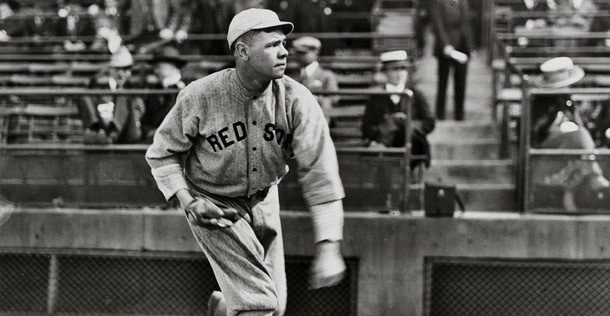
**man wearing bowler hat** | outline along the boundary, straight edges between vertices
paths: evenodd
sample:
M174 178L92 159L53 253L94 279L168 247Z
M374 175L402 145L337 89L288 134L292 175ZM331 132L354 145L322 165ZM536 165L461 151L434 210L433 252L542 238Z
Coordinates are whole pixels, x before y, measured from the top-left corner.
M309 36L303 36L293 41L292 45L299 65L299 73L292 77L312 91L320 90L333 91L338 91L338 84L335 74L331 71L323 68L318 61L321 48L321 42L316 38ZM333 106L336 106L339 100L337 96L320 96L315 97L322 108L327 122L330 123Z
M531 143L533 148L556 149L573 149L590 150L592 154L596 147L595 142L586 127L571 94L558 91L557 93L551 94L534 95L531 104ZM584 188L589 191L601 190L610 187L610 183L604 176L600 165L595 160L556 160L546 162L533 170L532 178L535 185L563 186L563 195L560 202L567 211L574 211L578 210L576 191ZM535 87L546 89L556 89L565 88L577 83L584 77L585 73L581 67L574 65L572 59L568 57L557 57L548 60L540 65L540 74L531 81Z
M154 52L150 62L153 66L154 74L147 77L146 83L146 87L150 89L179 90L184 88L185 84L182 80L181 70L186 64L186 60L183 59L176 48L171 46L162 46ZM175 103L177 95L163 94L151 95L146 98L146 112L142 118L142 133L145 141L151 143L156 130Z
M342 239L344 190L339 175L336 154L322 110L308 89L284 74L287 63L286 37L293 29L293 23L280 21L275 12L264 9L248 9L236 14L229 26L227 40L235 59L236 67L219 71L191 83L179 93L176 103L155 133L153 142L147 151L146 157L158 186L167 199L177 198L184 210L192 232L211 265L221 290L213 293L208 302L208 315L282 315L285 309L287 296L282 235L279 213L278 184L287 171L286 160L293 157L298 163L298 174L306 202L312 214L315 249L312 265L311 286L317 288L336 284L342 279L345 269L339 246Z

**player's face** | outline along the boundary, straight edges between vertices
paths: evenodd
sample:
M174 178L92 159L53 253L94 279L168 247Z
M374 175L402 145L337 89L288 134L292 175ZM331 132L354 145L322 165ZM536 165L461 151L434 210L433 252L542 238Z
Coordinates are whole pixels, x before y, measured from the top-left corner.
M286 37L281 30L275 30L268 32L260 32L249 46L249 63L253 71L267 79L278 79L283 76L286 68L288 52L285 47L286 41Z

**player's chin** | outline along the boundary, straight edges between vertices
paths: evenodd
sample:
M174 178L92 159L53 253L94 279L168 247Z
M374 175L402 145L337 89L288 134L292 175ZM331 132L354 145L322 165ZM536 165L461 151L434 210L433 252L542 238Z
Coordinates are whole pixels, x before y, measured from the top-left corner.
M283 77L285 72L285 69L279 69L275 68L273 72L273 79L279 79Z

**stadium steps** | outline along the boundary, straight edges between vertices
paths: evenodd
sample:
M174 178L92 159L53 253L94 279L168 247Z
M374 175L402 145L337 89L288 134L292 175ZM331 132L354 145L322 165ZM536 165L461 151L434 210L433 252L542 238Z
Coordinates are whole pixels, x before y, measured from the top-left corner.
M517 209L515 182L515 165L513 159L499 159L499 153L500 145L498 125L489 119L457 121L438 121L435 129L429 136L433 158L430 168L424 172L424 182L438 182L450 184L455 184L467 210L490 211L513 211Z

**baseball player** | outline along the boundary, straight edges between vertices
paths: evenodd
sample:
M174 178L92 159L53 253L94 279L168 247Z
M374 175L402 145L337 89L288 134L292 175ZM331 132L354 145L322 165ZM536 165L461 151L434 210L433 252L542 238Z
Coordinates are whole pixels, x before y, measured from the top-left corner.
M176 103L158 129L146 157L158 186L167 200L176 197L184 210L194 236L211 264L222 293L214 292L208 303L208 315L283 315L286 302L286 287L282 233L280 223L277 185L287 171L286 159L297 159L299 180L313 218L315 255L312 265L311 288L318 288L336 284L342 279L345 269L339 246L342 239L344 190L339 176L336 154L322 110L309 90L284 74L287 62L286 37L293 29L293 23L280 21L275 12L264 9L248 9L237 14L230 22L227 39L235 58L235 68L226 69L192 82L179 93Z

